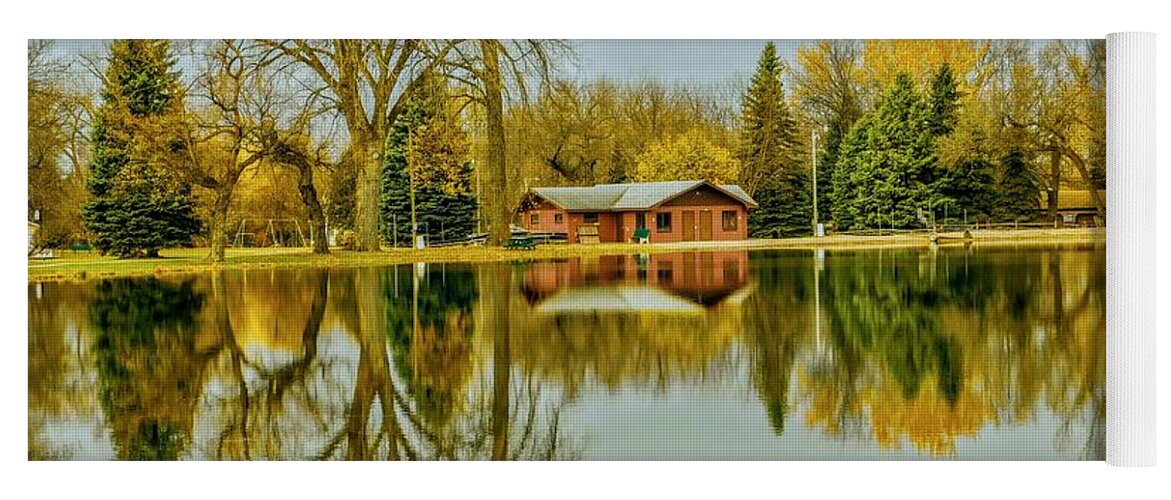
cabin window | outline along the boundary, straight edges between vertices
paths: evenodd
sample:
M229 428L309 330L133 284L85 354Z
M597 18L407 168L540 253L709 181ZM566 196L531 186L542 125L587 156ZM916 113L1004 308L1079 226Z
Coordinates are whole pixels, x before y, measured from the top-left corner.
M530 216L530 225L533 226L538 226L540 222L539 212L533 212Z
M656 213L656 221L657 231L661 233L671 232L671 213L667 212L661 213Z
M636 229L646 229L647 225L646 213L637 213L635 216L635 223Z
M583 221L586 223L598 223L599 218L598 213L583 213Z
M724 231L733 231L737 230L738 224L738 215L737 211L729 210L722 211L722 226Z
M563 214L561 213L555 213L554 216L554 222L557 224L562 224L563 222Z

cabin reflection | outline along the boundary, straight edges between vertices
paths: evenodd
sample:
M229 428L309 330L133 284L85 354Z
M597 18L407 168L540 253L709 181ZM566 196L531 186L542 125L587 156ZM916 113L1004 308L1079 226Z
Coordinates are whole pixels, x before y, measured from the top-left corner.
M527 302L539 312L562 313L577 311L620 311L653 310L663 312L700 313L731 299L740 300L746 291L748 283L748 250L732 250L712 252L664 253L588 257L531 263L524 270L522 292Z

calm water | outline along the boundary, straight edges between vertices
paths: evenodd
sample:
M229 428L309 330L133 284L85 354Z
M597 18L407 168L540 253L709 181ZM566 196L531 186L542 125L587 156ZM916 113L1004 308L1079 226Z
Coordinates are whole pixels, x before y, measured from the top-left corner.
M426 265L336 270L253 270L170 278L113 279L99 282L29 284L29 457L36 459L1104 459L1105 450L1105 249L1090 247L945 248L940 250L772 251L660 254L485 265Z

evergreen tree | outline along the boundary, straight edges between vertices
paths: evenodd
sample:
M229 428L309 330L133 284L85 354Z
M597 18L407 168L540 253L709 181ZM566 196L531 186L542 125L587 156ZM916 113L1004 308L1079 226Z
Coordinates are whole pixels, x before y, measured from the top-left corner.
M820 220L836 220L836 213L832 195L834 174L838 162L841 145L849 132L852 123L847 123L844 117L839 116L832 118L826 129L825 133L820 136L818 143L817 180L819 194L818 201L818 209Z
M1039 184L1033 172L1029 167L1024 152L1018 148L1013 148L1001 161L1001 168L1000 177L997 183L997 204L994 212L997 219L1007 221L1028 221L1036 219L1038 211Z
M986 219L992 216L997 203L996 186L992 162L982 155L977 155L951 168L944 197L947 201L948 215L949 220L959 220L966 211L968 220Z
M880 105L857 123L841 146L839 162L834 174L835 217L840 228L921 227L931 211L942 207L947 201L942 189L944 179L936 157L935 137L930 128L930 109L907 74L900 74L884 95Z
M944 164L943 194L946 200L948 210L942 213L937 213L936 217L943 217L946 213L950 220L960 220L966 211L969 221L974 220L987 219L993 216L998 200L997 196L996 167L993 159L992 146L982 129L965 119L948 137L939 139L938 144L941 157L945 157Z
M97 113L94 134L94 157L87 187L93 197L82 212L86 226L94 235L93 243L102 252L124 257L155 256L161 248L188 243L200 227L190 186L183 183L171 172L140 154L147 141L167 140L141 131L147 123L176 118L182 112L183 104L179 77L169 51L169 42L164 40L119 40L112 43L105 85L101 91L102 105Z
M406 107L391 127L382 171L381 224L383 240L394 246L409 246L411 242L411 175L414 179L415 211L419 234L427 234L430 241L438 242L459 240L470 236L476 229L477 205L473 183L473 171L470 160L468 139L461 129L455 114L448 110L446 89L441 82L435 80L423 85L423 89L410 99Z
M763 50L758 63L758 68L742 101L741 160L740 185L759 202L760 207L749 214L749 231L754 236L784 236L808 234L811 229L811 205L807 193L809 180L795 154L797 147L797 124L787 104L781 77L783 66L776 53L776 46L768 41Z
M770 181L758 188L754 198L758 203L758 208L749 212L749 234L753 237L779 237L808 236L812 230L812 205L810 189L811 180L808 175L801 172L795 172Z
M743 188L754 196L757 188L796 166L793 152L798 142L796 138L796 122L786 102L781 75L784 68L777 55L775 45L768 41L763 50L758 63L758 69L752 78L749 87L742 100L741 156L742 162L740 181Z
M938 137L950 134L955 128L958 122L960 107L959 101L960 95L953 72L949 64L944 63L936 73L933 79L930 97L931 112L930 117L930 124L931 132Z

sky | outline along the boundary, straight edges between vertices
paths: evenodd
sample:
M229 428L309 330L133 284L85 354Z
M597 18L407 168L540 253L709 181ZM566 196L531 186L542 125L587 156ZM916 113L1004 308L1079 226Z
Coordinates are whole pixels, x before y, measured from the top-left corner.
M653 79L666 83L695 83L704 86L725 84L735 80L747 80L755 70L765 40L573 40L571 44L578 59L578 68L566 70L567 74L587 80L604 77L616 81L634 81ZM778 57L794 68L798 48L813 42L793 40L777 40Z
M669 85L682 84L694 85L700 88L709 88L747 81L753 73L765 40L622 40L591 39L567 41L573 50L571 57L558 66L558 77L581 82L604 78L617 82L640 82L646 80L656 80ZM106 55L107 40L58 40L53 47L54 58L63 62L74 62L72 71L80 84L93 88L97 86L97 78L87 72L80 62L82 56L98 61ZM813 42L794 40L777 40L778 56L792 68L795 64L797 48ZM178 57L180 69L188 76L195 74L194 58L180 53Z
M572 51L556 65L556 77L577 82L605 79L618 83L638 83L649 80L661 82L669 87L685 85L697 91L727 97L729 87L735 95L744 88L753 73L766 40L722 39L581 39L566 41ZM52 52L59 61L72 63L71 72L76 84L95 91L99 83L97 77L89 72L81 62L81 56L99 62L106 56L108 40L56 40ZM199 72L197 65L200 58L195 55L192 44L175 43L175 49L180 70L188 81ZM815 40L774 40L779 58L790 68L797 68L796 60L799 48L813 45ZM783 75L786 85L790 85L791 71ZM1039 47L1048 40L1034 40Z

